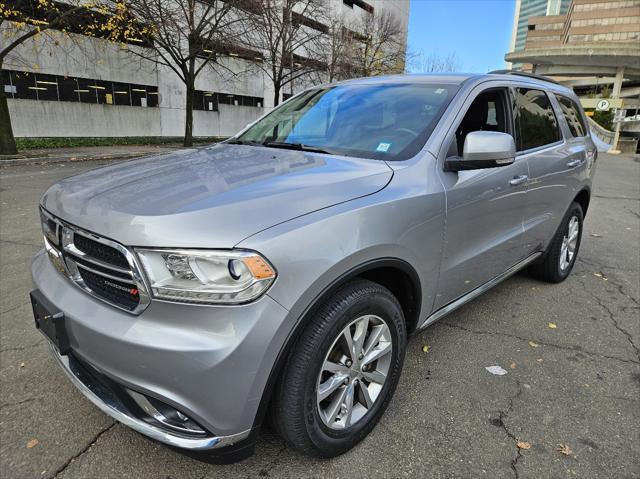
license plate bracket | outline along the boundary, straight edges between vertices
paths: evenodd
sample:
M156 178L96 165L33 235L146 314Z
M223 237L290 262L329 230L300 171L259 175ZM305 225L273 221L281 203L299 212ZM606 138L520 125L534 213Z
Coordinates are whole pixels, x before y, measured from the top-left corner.
M70 350L69 339L66 329L64 313L57 308L38 290L33 290L30 295L36 328L40 330L51 342L58 350L61 355L67 354Z

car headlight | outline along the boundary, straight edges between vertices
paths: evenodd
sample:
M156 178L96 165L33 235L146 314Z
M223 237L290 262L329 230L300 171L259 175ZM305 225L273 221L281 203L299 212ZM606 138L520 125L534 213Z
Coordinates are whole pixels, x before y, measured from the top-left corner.
M268 261L257 253L250 251L196 250L136 249L149 281L153 297L172 301L217 304L235 304L244 303L254 300L263 294L275 280L276 272Z

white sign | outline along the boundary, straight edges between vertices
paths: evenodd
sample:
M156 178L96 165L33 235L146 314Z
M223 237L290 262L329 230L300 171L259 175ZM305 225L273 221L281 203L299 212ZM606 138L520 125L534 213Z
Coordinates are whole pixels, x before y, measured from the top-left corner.
M609 100L605 99L600 99L602 100L599 100L596 106L596 109L599 111L608 111L610 108L610 104Z
M626 118L626 113L627 113L626 109L616 109L615 112L613 121L615 122L619 122L624 121L625 116Z

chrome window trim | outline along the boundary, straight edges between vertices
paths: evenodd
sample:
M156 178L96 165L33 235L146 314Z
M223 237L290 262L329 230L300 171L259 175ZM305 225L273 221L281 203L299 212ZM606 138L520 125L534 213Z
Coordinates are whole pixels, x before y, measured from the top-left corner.
M148 286L135 256L129 249L119 243L70 224L56 217L40 206L41 213L57 225L59 245L54 245L45 237L45 248L56 268L73 284L91 296L113 307L133 315L138 315L147 308L151 301ZM139 295L139 304L132 310L110 301L96 293L88 287L79 274L78 268L82 268L95 274L117 281L124 282L131 281L137 288ZM128 262L130 270L101 261L86 254L76 248L72 239L76 234L110 247L121 253ZM121 274L127 274L131 276L130 280L120 277L110 275L74 261L70 255L75 256L85 261ZM71 234L71 242L64 234ZM60 267L56 260L62 263Z

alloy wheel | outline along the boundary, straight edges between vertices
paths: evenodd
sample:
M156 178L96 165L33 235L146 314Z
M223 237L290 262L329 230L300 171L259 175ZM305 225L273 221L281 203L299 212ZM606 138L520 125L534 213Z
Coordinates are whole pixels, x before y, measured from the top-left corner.
M317 380L317 406L320 417L326 426L332 429L342 429L350 427L362 419L378 400L388 375L391 363L393 347L390 329L381 317L374 315L364 315L354 320L342 330L333 342L326 356Z
M565 271L572 263L576 250L580 229L580 224L577 216L572 216L568 224L567 230L562 241L559 262L560 270Z

